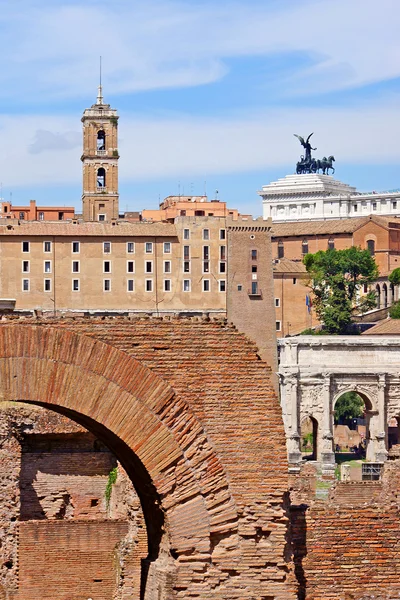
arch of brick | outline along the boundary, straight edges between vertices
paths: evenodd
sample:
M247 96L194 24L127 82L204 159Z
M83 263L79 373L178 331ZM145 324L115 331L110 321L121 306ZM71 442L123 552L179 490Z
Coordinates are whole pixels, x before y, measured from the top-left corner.
M278 402L270 381L268 368L258 357L254 346L234 329L221 324L186 321L100 321L84 319L68 322L5 324L0 325L0 399L35 403L59 412L79 422L105 441L126 469L139 493L148 530L149 554L142 571L142 596L145 600L179 598L262 598L287 600L296 596L287 531L286 497L287 471L284 431Z

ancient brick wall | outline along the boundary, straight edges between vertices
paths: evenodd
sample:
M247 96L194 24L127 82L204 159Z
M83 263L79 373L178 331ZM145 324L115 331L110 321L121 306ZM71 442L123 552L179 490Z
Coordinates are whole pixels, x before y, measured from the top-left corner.
M44 403L74 415L103 439L109 429L115 435L107 437L107 444L116 451L140 491L143 507L153 519L148 519L150 549L158 549L157 560L153 555L141 575L146 577L145 599L196 598L289 600L295 597L296 584L293 576L288 528L287 470L285 440L279 404L270 381L270 371L257 355L256 347L234 328L222 323L195 320L127 319L70 319L47 322L27 322L0 328L0 392L6 398ZM162 538L157 538L158 510L162 510L165 520ZM142 463L135 462L132 449Z
M332 488L327 501L318 501L312 500L308 488L311 470L307 469L305 486L298 485L294 497L308 499L310 504L299 504L291 508L292 534L296 572L300 586L299 600L368 600L372 598L387 600L400 597L400 482L400 463L387 463L382 483L337 484Z
M95 600L109 600L116 596L118 582L119 544L128 531L128 523L115 521L69 521L32 521L19 523L19 585L18 600L74 600L91 598Z

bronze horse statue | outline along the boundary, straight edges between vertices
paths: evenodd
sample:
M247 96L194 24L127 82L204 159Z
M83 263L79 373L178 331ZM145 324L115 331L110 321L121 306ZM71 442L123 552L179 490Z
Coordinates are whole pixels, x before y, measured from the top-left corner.
M329 173L329 169L331 169L333 174L335 173L335 169L333 166L333 162L335 162L335 158L332 155L328 157L329 158L323 157L321 161L320 159L316 160L316 172L318 172L321 170L324 175L328 175Z

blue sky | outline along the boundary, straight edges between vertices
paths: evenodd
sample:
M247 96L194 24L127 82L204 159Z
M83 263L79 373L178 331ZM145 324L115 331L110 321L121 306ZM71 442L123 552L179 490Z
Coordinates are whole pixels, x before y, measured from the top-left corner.
M160 198L180 192L216 196L245 213L261 214L262 210L256 191L269 182L292 172L302 149L292 133L306 135L314 130L315 155L335 155L336 177L365 191L400 188L400 12L397 0L229 0L214 1L93 0L0 0L0 178L4 198L19 204L34 198L41 204L66 204L81 208L81 113L96 100L99 54L103 56L104 98L120 113L120 208L134 210L156 207Z

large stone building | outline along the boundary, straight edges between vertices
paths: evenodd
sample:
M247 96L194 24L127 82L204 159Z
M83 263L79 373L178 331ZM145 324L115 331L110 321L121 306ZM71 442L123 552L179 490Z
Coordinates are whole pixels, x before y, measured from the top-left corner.
M334 248L339 250L355 246L369 250L374 256L379 269L379 278L375 285L377 308L386 308L398 299L398 289L388 281L388 275L400 265L400 220L395 217L380 217L372 215L353 219L341 219L313 221L272 223L272 255L274 266L274 284L277 330L281 336L298 333L316 324L316 319L307 300L310 295L307 272L301 261L305 254Z
M301 221L336 219L346 219L350 217L358 217L367 216L371 214L385 216L400 216L400 189L384 192L375 192L361 193L354 188L330 176L311 173L309 174L290 175L262 187L258 194L262 197L264 218L272 218L274 222Z

